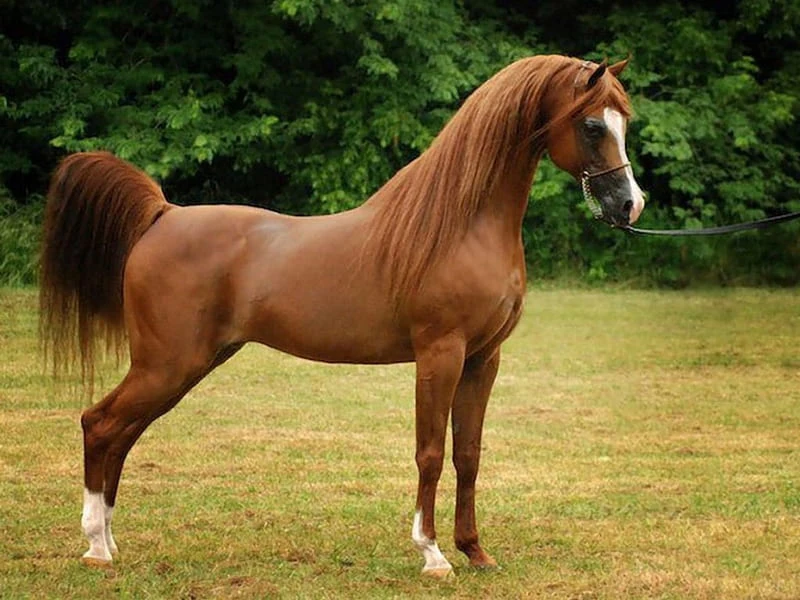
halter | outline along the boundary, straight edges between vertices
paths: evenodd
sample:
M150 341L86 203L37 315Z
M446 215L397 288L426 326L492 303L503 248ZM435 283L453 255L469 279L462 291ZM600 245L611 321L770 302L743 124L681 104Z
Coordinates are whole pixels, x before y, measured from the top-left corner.
M591 180L600 177L605 176L626 168L630 166L630 162L626 162L621 164L598 172L592 173L587 169L582 169L580 180L584 199L595 219L602 220L604 216L603 206L600 202L594 195L591 189ZM590 69L592 64L590 61L584 61L581 65L576 74L574 82L574 91L573 98L576 99L579 85L578 81L581 73L585 69ZM582 155L582 149L578 143L578 150Z

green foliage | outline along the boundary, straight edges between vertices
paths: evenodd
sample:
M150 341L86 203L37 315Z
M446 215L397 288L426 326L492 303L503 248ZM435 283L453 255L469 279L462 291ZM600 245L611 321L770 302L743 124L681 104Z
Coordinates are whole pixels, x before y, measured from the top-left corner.
M5 194L5 190L0 186L0 285L7 286L29 285L36 282L38 250L40 235L41 208L42 204L38 199L27 205L17 205Z
M243 1L235 4L188 0L108 2L31 0L0 4L0 22L12 24L0 36L0 182L12 195L4 204L3 223L35 217L29 195L43 192L56 160L69 151L104 148L136 163L160 180L173 202L247 202L296 214L335 212L358 205L400 168L422 152L467 94L495 71L520 56L545 52L569 53L595 59L634 56L623 78L636 108L627 148L638 177L650 197L641 225L663 228L694 227L747 220L800 208L800 134L796 124L800 110L800 46L800 6L792 0L745 0L730 6L667 0L631 7L601 0L588 13L578 0L555 3L501 3L484 0L378 0L371 2L307 0ZM630 239L592 222L574 180L543 161L522 231L533 277L575 276L591 281L624 280L680 286L699 281L791 284L800 280L798 226L723 239L685 241Z
M204 13L183 11L180 2L174 2L163 19L150 19L148 5L132 3L103 7L87 12L86 21L77 39L69 49L67 60L57 61L55 48L21 45L18 49L19 72L38 93L32 96L18 98L8 106L6 114L11 120L23 123L36 121L47 124L39 134L48 136L49 145L68 152L104 148L138 164L153 176L164 179L177 172L185 177L195 174L201 164L211 162L216 156L234 156L246 149L256 148L268 139L277 118L251 105L242 105L237 95L217 76L224 68L219 41L223 24L211 14L211 4ZM193 68L201 63L208 71L198 72Z
M311 206L315 211L336 212L359 204L408 161L424 150L451 114L455 103L506 63L529 52L529 48L496 29L493 22L472 23L453 2L374 2L365 7L352 3L300 2L279 2L275 9L286 18L294 20L308 38L325 41L311 61L296 65L297 73L284 68L283 77L299 89L308 78L308 64L324 63L330 68L319 74L319 83L310 93L304 88L304 103L287 111L295 117L282 128L277 163L281 171L291 176L290 190L296 195L311 192Z

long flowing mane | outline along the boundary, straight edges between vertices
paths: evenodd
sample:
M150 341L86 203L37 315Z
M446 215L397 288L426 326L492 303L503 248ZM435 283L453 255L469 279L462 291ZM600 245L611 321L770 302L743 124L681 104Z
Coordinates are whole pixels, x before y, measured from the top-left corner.
M377 210L373 229L364 252L376 257L388 274L392 292L398 303L423 283L425 272L448 253L462 237L484 204L490 201L499 182L519 160L529 160L532 167L545 150L546 133L553 124L611 105L627 116L631 113L627 96L616 78L607 73L590 91L576 94L576 82L584 83L592 71L586 70L585 79L578 79L587 64L579 60L561 56L538 56L520 60L503 69L473 92L424 153L401 170L368 200ZM566 101L557 114L544 115L543 102L545 95L554 85L563 87Z

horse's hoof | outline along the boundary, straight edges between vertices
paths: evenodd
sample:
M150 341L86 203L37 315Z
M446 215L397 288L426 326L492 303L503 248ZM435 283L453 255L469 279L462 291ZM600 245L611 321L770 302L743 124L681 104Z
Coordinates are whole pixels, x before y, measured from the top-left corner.
M80 561L86 566L91 568L110 569L113 565L112 560L108 560L100 558L83 556Z
M440 580L448 580L455 579L455 574L452 567L435 567L431 568L423 568L422 573L423 576L432 578Z

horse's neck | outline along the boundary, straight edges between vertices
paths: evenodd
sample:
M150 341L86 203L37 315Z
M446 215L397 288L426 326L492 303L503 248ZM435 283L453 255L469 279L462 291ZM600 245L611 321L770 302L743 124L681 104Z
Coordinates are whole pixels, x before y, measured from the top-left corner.
M502 230L504 235L516 239L520 236L524 217L527 209L528 200L534 176L540 157L536 156L532 158L526 156L515 162L498 184L491 200L484 205L484 209L493 219Z

